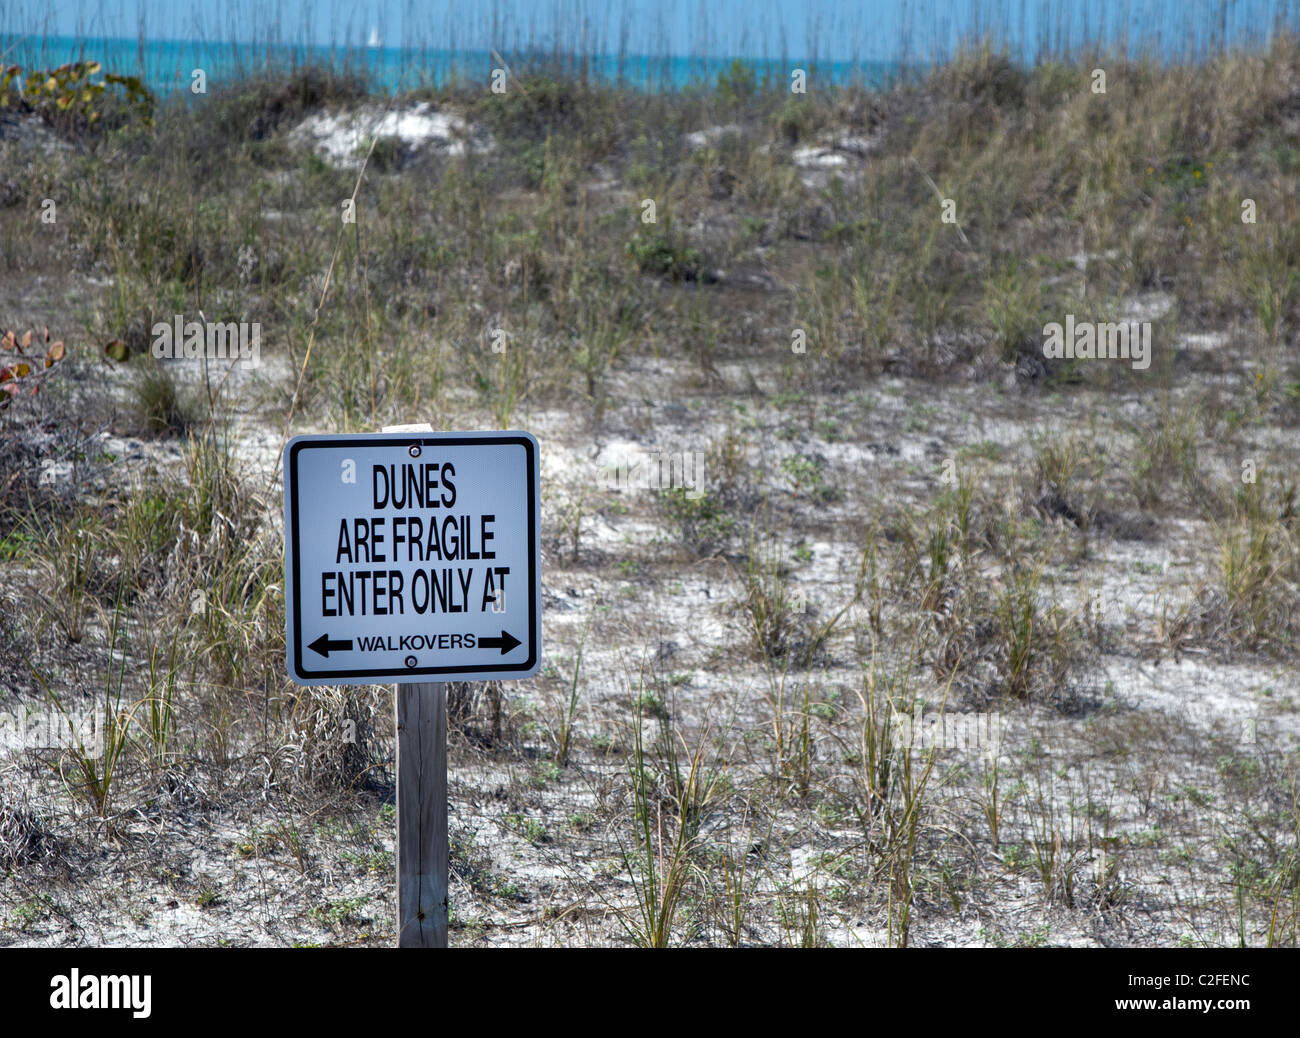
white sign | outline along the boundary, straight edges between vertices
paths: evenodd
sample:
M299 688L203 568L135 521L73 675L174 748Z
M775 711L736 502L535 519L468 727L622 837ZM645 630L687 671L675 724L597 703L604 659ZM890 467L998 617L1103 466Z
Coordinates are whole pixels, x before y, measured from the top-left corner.
M524 678L539 670L541 650L538 445L531 435L523 432L413 433L297 437L287 444L284 454L286 642L289 675L300 684L365 684Z

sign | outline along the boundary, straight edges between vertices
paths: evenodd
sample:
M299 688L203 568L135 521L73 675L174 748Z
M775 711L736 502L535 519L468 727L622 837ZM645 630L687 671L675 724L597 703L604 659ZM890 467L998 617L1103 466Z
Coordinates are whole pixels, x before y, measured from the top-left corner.
M524 678L540 667L541 630L538 445L530 433L496 432L299 436L288 442L284 454L286 642L289 675L300 684L363 684Z

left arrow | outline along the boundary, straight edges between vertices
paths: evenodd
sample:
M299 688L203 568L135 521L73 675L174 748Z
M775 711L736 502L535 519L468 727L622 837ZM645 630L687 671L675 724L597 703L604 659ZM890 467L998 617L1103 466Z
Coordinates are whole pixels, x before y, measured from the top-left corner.
M307 646L311 649L326 658L331 651L350 651L353 647L352 639L340 640L332 640L324 634Z

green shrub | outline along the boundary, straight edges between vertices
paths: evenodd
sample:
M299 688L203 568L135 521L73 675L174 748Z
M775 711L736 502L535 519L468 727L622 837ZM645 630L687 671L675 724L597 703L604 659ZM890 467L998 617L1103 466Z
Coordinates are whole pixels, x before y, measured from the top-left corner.
M99 123L108 113L114 117L107 120L111 125L118 125L131 115L139 116L145 123L151 123L155 104L154 97L138 77L107 73L98 81L103 66L97 61L81 61L65 64L52 70L30 68L25 71L16 64L0 70L0 108L12 108L35 112L54 128L66 132L84 130ZM120 92L107 90L109 86L120 88Z
M639 231L627 241L626 252L641 272L666 277L673 281L690 282L712 280L705 266L705 259L701 250L686 245L667 232L643 233Z

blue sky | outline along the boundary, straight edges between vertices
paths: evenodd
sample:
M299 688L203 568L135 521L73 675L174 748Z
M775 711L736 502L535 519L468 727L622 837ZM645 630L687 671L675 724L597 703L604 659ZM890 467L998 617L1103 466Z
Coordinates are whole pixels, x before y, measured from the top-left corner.
M1279 8L1297 20L1296 0L968 0L638 0L356 0L208 0L189 4L156 0L4 0L1 27L4 33L134 37L142 24L148 37L352 45L365 43L373 27L387 45L480 50L493 46L514 50L531 40L582 51L617 52L624 31L629 52L880 60L898 59L906 46L918 57L983 29L1000 38L1026 41L1029 54L1044 31L1059 39L1114 38L1127 26L1134 38L1160 36L1162 45L1177 50L1217 29L1221 10L1227 13L1229 33L1266 31Z

